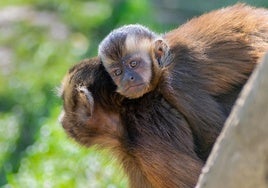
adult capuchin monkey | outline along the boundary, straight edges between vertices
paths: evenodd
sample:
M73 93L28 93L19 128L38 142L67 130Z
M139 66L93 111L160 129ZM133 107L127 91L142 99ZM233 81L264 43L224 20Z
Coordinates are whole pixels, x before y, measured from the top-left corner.
M200 174L203 163L195 153L193 139L191 131L184 117L169 105L158 92L151 92L135 100L130 100L122 96L115 92L116 88L111 78L101 63L99 57L85 60L71 68L63 80L61 94L64 105L64 110L61 117L61 122L68 135L73 138L82 145L89 146L95 145L101 148L107 148L111 150L122 165L129 178L130 187L135 188L172 188L176 187L187 188L194 187Z
M218 135L236 100L240 91L252 72L256 64L268 49L268 10L259 8L255 8L242 4L238 4L233 6L214 11L193 19L178 28L167 33L161 37L148 29L140 25L127 25L113 31L99 44L99 54L104 66L111 76L117 87L116 91L127 98L136 99L144 95L153 91L157 91L184 116L190 127L193 134L197 154L205 162Z

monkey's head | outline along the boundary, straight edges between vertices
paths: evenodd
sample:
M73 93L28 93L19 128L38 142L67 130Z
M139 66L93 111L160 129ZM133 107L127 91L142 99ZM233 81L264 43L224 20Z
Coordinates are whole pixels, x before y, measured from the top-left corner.
M94 144L104 145L108 142L112 142L118 133L119 127L121 123L120 121L119 114L116 110L120 102L120 96L115 91L116 86L115 85L98 58L93 58L84 60L70 69L63 80L62 84L61 93L64 109L60 118L61 123L67 134L83 145L90 146Z
M167 65L165 60L169 52L167 44L156 34L143 26L137 24L135 25L126 25L113 31L100 43L98 52L104 66L117 86L117 92L128 98L138 98L154 89L158 83L162 71L162 67Z

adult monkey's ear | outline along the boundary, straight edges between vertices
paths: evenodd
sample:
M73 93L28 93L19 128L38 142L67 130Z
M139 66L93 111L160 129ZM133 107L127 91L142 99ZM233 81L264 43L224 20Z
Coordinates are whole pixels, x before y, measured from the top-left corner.
M171 62L169 57L170 55L170 51L169 47L165 41L162 40L164 39L158 39L154 41L154 51L155 57L158 63L161 68L164 67L168 66Z
M87 110L90 114L90 116L92 116L94 107L94 100L92 94L87 88L86 86L80 85L77 87L78 95L78 99L86 109L84 110Z

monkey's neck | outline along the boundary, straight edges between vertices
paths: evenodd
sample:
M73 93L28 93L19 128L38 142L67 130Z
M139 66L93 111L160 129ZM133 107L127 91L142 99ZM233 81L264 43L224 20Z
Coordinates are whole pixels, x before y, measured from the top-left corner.
M151 80L150 92L151 91L153 91L158 88L160 83L163 81L165 76L164 77L165 73L165 68L163 68L159 67L158 63L154 61L153 60L152 67L152 75L153 73Z

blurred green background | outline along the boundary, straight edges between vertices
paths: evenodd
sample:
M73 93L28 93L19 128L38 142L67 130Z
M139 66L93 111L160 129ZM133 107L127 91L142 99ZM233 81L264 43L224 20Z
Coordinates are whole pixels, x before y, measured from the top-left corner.
M233 4L237 1L225 0L184 1L180 0L131 0L127 1L117 0L106 1L102 0L90 1L78 0L0 0L0 7L0 186L5 188L14 187L30 188L53 187L91 187L95 188L102 187L114 188L119 187L126 187L127 181L119 167L108 153L98 152L92 148L88 149L83 148L67 137L57 119L61 110L61 101L56 95L56 87L60 85L61 80L70 66L84 58L96 55L98 43L113 29L123 24L136 23L144 24L157 32L165 32L180 25L192 17L217 8ZM268 7L268 0L248 0L249 5Z

